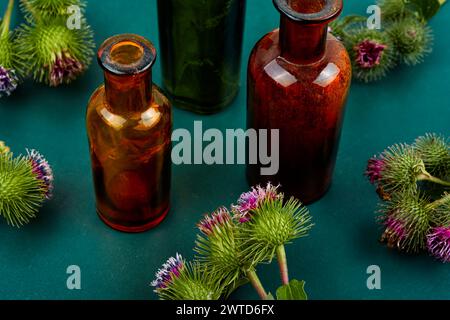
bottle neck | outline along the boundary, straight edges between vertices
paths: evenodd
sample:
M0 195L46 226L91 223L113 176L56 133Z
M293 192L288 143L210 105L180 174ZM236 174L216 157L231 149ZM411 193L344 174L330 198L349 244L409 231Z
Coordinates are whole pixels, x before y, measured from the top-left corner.
M113 113L126 116L134 113L145 112L149 107L152 101L152 73L150 68L149 70L137 75L116 75L106 71L104 75L105 79L105 88L107 103L109 107Z
M281 17L280 30L280 36L281 56L290 62L298 64L310 64L318 61L323 58L326 48L326 44L328 29L328 24L306 24L293 20L283 14Z

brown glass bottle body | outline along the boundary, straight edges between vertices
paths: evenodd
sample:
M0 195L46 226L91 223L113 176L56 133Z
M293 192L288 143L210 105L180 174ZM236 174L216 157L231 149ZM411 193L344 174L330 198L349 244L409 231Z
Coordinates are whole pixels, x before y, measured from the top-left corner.
M172 119L170 103L157 86L152 83L151 66L144 65L153 63L157 53L149 52L154 55L151 61L138 62L134 61L135 49L124 48L120 49L115 44L115 50L120 50L117 59L123 63L122 70L116 71L113 63L104 61L105 57L104 52L99 52L99 58L105 70L105 85L100 86L91 97L87 112L87 126L96 198L97 211L101 219L112 228L127 232L139 232L147 230L159 224L167 215L170 205L171 163L171 141ZM138 46L150 45L139 38L135 41ZM136 63L144 70L137 71ZM132 66L129 73L127 63ZM125 39L124 35L122 40L117 40L118 44Z
M279 147L279 172L274 176L261 176L261 165L249 165L247 172L249 183L253 185L269 182L281 184L282 190L290 196L294 196L306 203L310 203L321 198L330 186L340 139L346 100L351 81L351 67L348 54L343 45L333 36L327 32L328 22L339 14L343 4L336 0L313 1L309 0L274 0L281 13L281 23L280 28L264 36L256 45L250 57L248 69L248 99L247 122L249 128L260 129L279 129L280 136ZM301 7L302 13L297 12Z

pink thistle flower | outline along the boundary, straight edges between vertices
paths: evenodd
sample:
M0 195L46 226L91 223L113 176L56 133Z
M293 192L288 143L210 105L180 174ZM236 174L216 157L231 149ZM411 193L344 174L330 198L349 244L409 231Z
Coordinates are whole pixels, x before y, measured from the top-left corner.
M71 81L76 79L84 70L84 65L69 55L64 53L57 56L51 68L50 73L50 86L56 87L64 83L67 83Z
M166 263L164 263L162 267L156 274L156 279L150 284L157 289L155 291L160 289L164 289L168 287L173 281L175 279L179 277L185 265L185 262L181 255L177 253L176 257L172 257L168 259Z
M13 70L9 70L1 66L0 67L0 98L5 95L10 96L13 91L17 88L18 84L18 79L14 71Z
M450 228L444 227L438 227L433 229L432 233L427 236L427 243L428 249L433 256L440 260L444 262L450 262Z
M32 172L36 175L37 179L41 180L46 199L49 200L52 198L53 184L54 178L52 169L47 161L38 151L34 150L27 150L28 155L27 157L32 165Z
M207 214L202 221L198 224L198 228L199 228L201 232L208 236L214 233L215 229L221 227L219 226L223 226L230 221L231 221L231 216L227 208L223 207L221 207L209 216Z
M399 220L392 217L388 217L384 223L386 229L382 237L382 241L387 241L389 247L393 248L396 247L401 248L401 242L407 237L407 233L403 222Z
M368 164L367 169L365 174L369 179L372 184L374 184L382 179L382 171L384 170L385 164L384 160L383 159L379 159L376 157L372 157L368 162Z
M381 59L384 51L387 47L387 46L376 42L371 40L366 39L362 42L358 44L354 47L356 54L356 62L361 68L368 69L372 68L380 64Z
M242 194L238 200L238 204L233 206L233 210L237 213L238 221L241 223L245 223L251 220L251 212L261 206L265 201L270 200L276 200L281 198L282 194L278 192L279 186L274 186L269 182L265 188L261 187L262 186L253 187L251 191Z

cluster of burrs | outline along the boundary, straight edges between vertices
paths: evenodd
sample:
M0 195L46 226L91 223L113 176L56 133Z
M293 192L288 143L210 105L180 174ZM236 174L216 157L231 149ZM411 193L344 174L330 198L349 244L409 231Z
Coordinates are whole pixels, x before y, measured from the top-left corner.
M388 245L410 253L415 253L427 250L431 254L443 262L450 262L450 145L448 139L434 134L428 134L417 139L414 144L410 145L403 144L390 147L378 156L370 159L366 173L372 183L376 185L379 196L383 201L380 212L380 220L385 229L382 238Z
M69 83L74 80L86 70L94 53L93 35L84 17L84 2L80 0L20 0L21 8L25 16L25 22L14 31L10 30L12 16L15 0L9 0L8 6L0 25L0 97L10 95L18 86L21 81L29 77L53 87Z
M367 16L351 15L332 23L331 28L332 32L343 41L350 55L352 62L354 77L358 80L368 83L382 79L398 64L413 66L423 62L425 57L432 51L433 37L431 29L428 25L428 21L437 13L446 0L423 0L419 1L405 0L378 0L378 4L381 9L381 26L371 29L367 25Z
M168 260L156 274L156 279L152 284L161 299L172 300L208 300L226 298L236 289L243 284L250 282L256 290L261 299L267 300L275 298L267 292L257 274L256 269L258 265L271 262L275 257L278 261L283 286L277 290L277 299L307 299L304 290L304 282L289 279L285 245L296 239L306 236L312 225L308 210L297 200L292 198L286 201L283 194L279 192L278 188L269 183L266 187L255 187L250 191L241 195L237 203L229 209L222 207L204 218L198 225L199 230L195 250L197 256L195 262L187 262L179 255Z

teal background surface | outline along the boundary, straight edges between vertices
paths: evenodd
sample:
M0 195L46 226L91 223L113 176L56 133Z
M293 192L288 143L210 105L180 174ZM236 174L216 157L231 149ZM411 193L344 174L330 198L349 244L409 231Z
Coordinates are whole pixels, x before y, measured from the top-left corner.
M0 218L0 299L157 299L150 285L155 272L166 259L178 252L191 259L196 232L195 225L204 213L234 202L247 188L243 166L181 166L173 168L172 209L166 220L157 228L146 233L133 235L120 233L106 227L96 216L85 125L85 108L90 95L102 81L102 72L94 61L87 74L70 86L53 89L27 81L11 98L0 100L0 140L6 141L17 155L29 148L39 149L52 164L56 178L54 200L46 204L32 224L18 230L9 227ZM367 159L395 142L409 142L428 131L450 135L449 83L450 77L450 44L448 40L448 22L450 18L450 6L446 6L431 23L435 33L434 51L423 64L412 68L399 68L384 81L369 85L353 83L349 100L342 139L333 186L328 194L319 202L309 206L316 224L309 237L297 241L287 248L291 277L305 280L310 299L450 299L450 267L435 261L426 255L410 256L389 250L378 242L381 231L375 220L378 200L373 188L363 176ZM260 37L278 26L279 17L270 0L248 0L241 92L233 104L222 113L212 116L199 116L174 109L174 127L192 130L194 120L202 120L205 128L244 128L246 115L246 64L251 48ZM156 0L120 0L98 1L89 0L86 16L94 31L97 46L107 37L120 33L138 33L150 39L158 46ZM265 287L273 292L279 284L277 265L264 265L258 270ZM366 270L369 265L380 265L382 273L382 290L370 291L366 285L367 275ZM66 286L66 268L71 265L80 265L82 290L69 291ZM373 0L345 0L345 13L364 13ZM237 299L257 299L251 287L245 285L232 296ZM154 68L154 83L161 84L159 61ZM20 17L17 9L13 21L18 24ZM6 0L1 0L1 6L6 8Z

